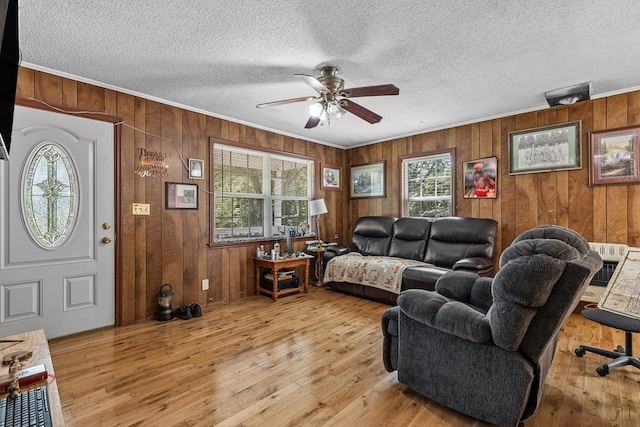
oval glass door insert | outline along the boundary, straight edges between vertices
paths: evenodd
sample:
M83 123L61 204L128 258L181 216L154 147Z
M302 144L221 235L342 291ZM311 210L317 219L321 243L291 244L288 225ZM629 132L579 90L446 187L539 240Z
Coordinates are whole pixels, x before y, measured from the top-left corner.
M44 249L54 249L62 245L70 235L77 220L78 192L77 174L73 163L67 153L61 146L51 143L47 143L36 148L26 165L22 191L22 206L27 228L35 242Z

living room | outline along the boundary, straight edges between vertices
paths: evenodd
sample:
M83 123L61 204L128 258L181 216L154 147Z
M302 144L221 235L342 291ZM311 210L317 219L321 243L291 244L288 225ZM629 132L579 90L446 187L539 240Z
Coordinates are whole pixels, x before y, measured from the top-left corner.
M634 91L604 98L447 129L343 151L199 114L28 68L20 68L17 97L38 99L50 104L81 110L106 111L150 132L179 140L183 156L206 157L208 137L307 155L312 153L319 164L327 163L344 167L385 160L388 180L386 198L350 200L347 191L317 191L317 197L325 199L329 213L321 216L323 235L338 234L340 244L350 237L350 229L359 217L369 215L399 216L400 212L400 157L407 154L429 152L455 147L456 162L486 157L508 158L508 133L515 131L580 120L582 124L582 165L588 164L587 140L590 132L640 125L640 92ZM121 181L121 218L122 224L119 292L118 323L122 326L148 321L156 315L158 292L162 283L171 283L176 291L175 304L198 302L205 312L231 315L242 307L242 301L254 295L253 259L256 244L219 247L209 245L207 210L175 211L161 209L163 184L159 179L144 179L130 172L135 168L136 147L141 146L149 150L172 150L174 145L164 146L151 138L137 136L135 131L122 127L122 141L135 141L135 145L124 142L119 156ZM532 174L509 175L507 160L499 164L499 196L495 199L463 199L461 192L456 194L456 215L496 219L499 224L496 242L496 259L519 233L541 224L558 224L574 229L590 241L603 241L638 246L640 221L636 219L640 185L589 186L589 168ZM594 326L572 318L569 337L561 334L565 350L556 362L570 364L575 357L571 350L586 336L583 330ZM142 218L131 215L130 204L141 201L149 203L157 214ZM623 338L605 327L593 331L597 340L619 344ZM603 384L588 379L595 374L587 367L579 374L593 389L585 389L584 393L598 393ZM170 170L168 180L180 181L183 177L179 165L169 158ZM355 304L370 308L375 314L382 311L382 306L353 297ZM199 285L202 277L210 278L210 289L204 292ZM619 378L623 382L633 381L635 373ZM541 420L556 419L543 410ZM462 187L461 177L458 173L455 186ZM553 388L568 386L562 383L554 383ZM301 239L294 244L304 250ZM277 302L296 304L287 299ZM445 417L456 417L445 410Z
M197 303L204 308L206 322L185 322L183 331L204 340L215 340L221 337L203 332L202 328L216 328L216 316L230 318L240 312L249 325L253 321L251 310L265 310L259 319L268 323L268 315L277 316L278 303L293 320L311 328L311 320L296 317L294 304L322 318L334 315L326 301L349 310L362 308L371 311L348 322L362 326L366 321L377 325L383 305L314 288L310 295L288 297L273 304L265 297L255 297L254 261L256 243L221 245L211 243L210 205L204 194L198 210L165 210L165 182L186 182L188 174L181 161L188 158L205 159L204 181L209 184L212 172L208 166L212 141L228 142L256 149L273 150L314 159L314 179L318 178L321 165L337 165L343 173L342 191L323 190L317 181L314 185L314 198L324 198L329 213L321 216L322 239L347 244L357 218L368 215L402 216L402 159L408 156L454 150L455 176L455 216L490 218L500 223L495 244L494 265L502 253L521 232L542 224L562 225L577 231L589 241L640 246L640 184L590 185L590 133L640 125L640 91L634 89L570 105L562 105L426 132L345 149L269 131L36 67L22 66L18 74L17 103L38 108L55 108L106 113L131 126L117 126L119 145L116 147L117 207L116 308L115 323L122 332L103 332L106 342L115 334L132 331L163 341L159 358L172 353L171 340L179 335L154 321L158 309L158 293L164 283L170 283L175 291L174 305ZM580 122L579 169L520 174L509 174L509 133L551 125ZM474 199L463 197L462 163L494 156L498 161L498 194L496 198ZM385 162L385 197L351 199L348 189L349 168L370 163ZM602 344L613 345L622 341L608 329L596 328L573 318L565 330L571 332L559 342L563 352L557 363L568 367L574 347L584 339L602 339ZM580 387L565 377L553 383L554 397L561 388L563 399L572 393L604 393L607 387L588 364L583 373L572 364L570 374L579 375ZM394 387L394 404L433 410L431 422L483 425L438 407L434 408L416 394ZM167 153L168 176L161 178L142 177L131 172L136 169L140 150ZM626 421L637 399L635 372L620 376L620 387L635 392L623 405L613 397L593 417L597 422L622 405ZM379 339L368 322L359 343L367 348L367 353L348 353L362 363L380 364L378 343L370 344L367 340ZM53 344L51 349L67 356L61 361L61 372L73 363L73 352L83 351L82 336L69 338L69 352ZM553 401L532 426L556 421ZM133 203L149 204L152 213L146 217L132 214ZM80 380L74 380L75 398L89 390ZM304 251L306 238L295 239L293 248ZM332 370L331 361L319 361L318 368ZM196 339L179 344L197 347L203 344ZM262 242L268 252L273 247L273 239ZM345 411L338 420L355 422ZM335 334L359 335L355 328ZM344 385L351 374L342 365ZM304 302L308 296L322 311L314 311L314 305ZM144 344L147 352L154 352L151 341ZM560 419L570 420L572 414L565 411ZM332 354L340 354L340 344L330 350ZM202 279L209 279L208 289L203 289ZM164 360L172 365L180 362L174 358ZM366 371L367 376L382 373L377 370ZM170 393L170 387L160 389L158 393ZM607 397L594 399L594 407ZM582 411L585 407L572 406L571 410ZM281 424L300 419L292 416ZM369 391L373 395L381 391L375 387ZM422 418L410 419L417 426ZM305 362L318 354L306 355ZM332 332L340 327L332 322ZM313 381L322 376L316 372Z
M588 136L590 132L632 126L640 124L640 92L634 91L599 99L486 121L346 150L308 142L188 111L66 78L22 67L19 74L17 96L82 110L103 111L154 134L177 140L183 157L208 158L208 137L315 157L317 164L339 164L346 172L350 166L379 161L386 161L387 193L385 198L349 199L348 191L323 191L317 186L316 198L324 198L329 213L320 217L324 237L338 234L338 242L346 244L356 218L367 215L401 216L400 157L412 153L426 153L455 148L456 163L495 155L499 160L499 196L494 199L464 199L461 191L456 192L456 215L494 219L500 223L496 243L496 259L519 233L540 224L556 224L575 229L589 241L627 244L633 247L640 245L640 223L636 207L640 202L640 185L589 186ZM209 222L207 210L179 211L163 209L163 180L142 178L134 174L137 149L173 151L174 146L123 127L121 138L123 142L119 158L121 181L121 223L120 290L118 323L124 325L154 317L157 306L156 297L162 283L171 283L177 295L174 299L176 304L196 302L202 305L239 300L254 294L253 260L256 245L209 246ZM514 175L508 172L508 132L580 120L582 124L582 169ZM183 173L178 156L168 157L169 171L166 181L181 181ZM135 217L131 212L132 203L149 203L157 214L146 217ZM203 277L210 280L210 290L203 291L200 284ZM295 242L295 250L304 250L304 238ZM461 173L456 176L456 188L462 188ZM267 242L266 249L270 251L272 243Z

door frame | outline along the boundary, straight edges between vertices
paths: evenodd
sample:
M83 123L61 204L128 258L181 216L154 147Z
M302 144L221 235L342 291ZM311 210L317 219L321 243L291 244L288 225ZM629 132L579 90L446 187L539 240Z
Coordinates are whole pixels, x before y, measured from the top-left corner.
M98 112L88 112L66 106L56 106L36 99L16 97L15 104L21 106L68 115L77 116L110 123L114 124L114 212L115 223L114 230L115 235L114 262L115 267L114 276L114 323L115 327L122 326L123 322L123 304L122 297L123 293L122 284L122 247L120 243L120 236L122 236L122 223L121 198L120 187L121 189L121 128L122 118Z

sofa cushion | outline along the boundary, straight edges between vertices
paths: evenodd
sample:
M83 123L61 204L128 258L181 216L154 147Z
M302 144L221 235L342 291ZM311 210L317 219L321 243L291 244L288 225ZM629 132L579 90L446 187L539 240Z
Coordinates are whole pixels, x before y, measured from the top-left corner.
M451 269L458 260L465 258L480 257L492 259L495 237L497 230L497 222L491 219L450 217L438 218L432 222L424 262Z
M362 217L358 219L354 227L352 238L352 246L354 250L364 255L384 256L388 255L389 248L391 243L393 230L393 225L396 219L392 217L379 217Z
M428 237L431 224L431 220L424 218L416 218L404 217L398 219L393 225L393 235L390 246L388 255L392 257L397 257L416 260L423 260L426 247L426 241Z
M367 256L354 252L341 256L332 258L327 264L324 274L324 280L327 282L348 282L361 284L380 288L398 294L401 290L402 278L404 270L409 267L423 264L422 261L413 260L402 258L383 256Z

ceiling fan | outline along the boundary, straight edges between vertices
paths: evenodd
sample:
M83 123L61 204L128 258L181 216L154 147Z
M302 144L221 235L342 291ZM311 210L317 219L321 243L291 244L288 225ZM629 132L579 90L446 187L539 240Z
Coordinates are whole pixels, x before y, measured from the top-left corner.
M295 98L259 104L255 107L261 108L292 103L315 100L319 101L310 106L310 116L304 128L312 128L330 122L331 117L341 118L347 111L372 124L378 123L383 117L350 100L350 98L371 96L398 95L400 90L392 84L369 86L344 89L344 80L336 76L337 68L332 66L326 66L321 69L321 74L318 78L304 74L293 74L318 92L318 95Z

